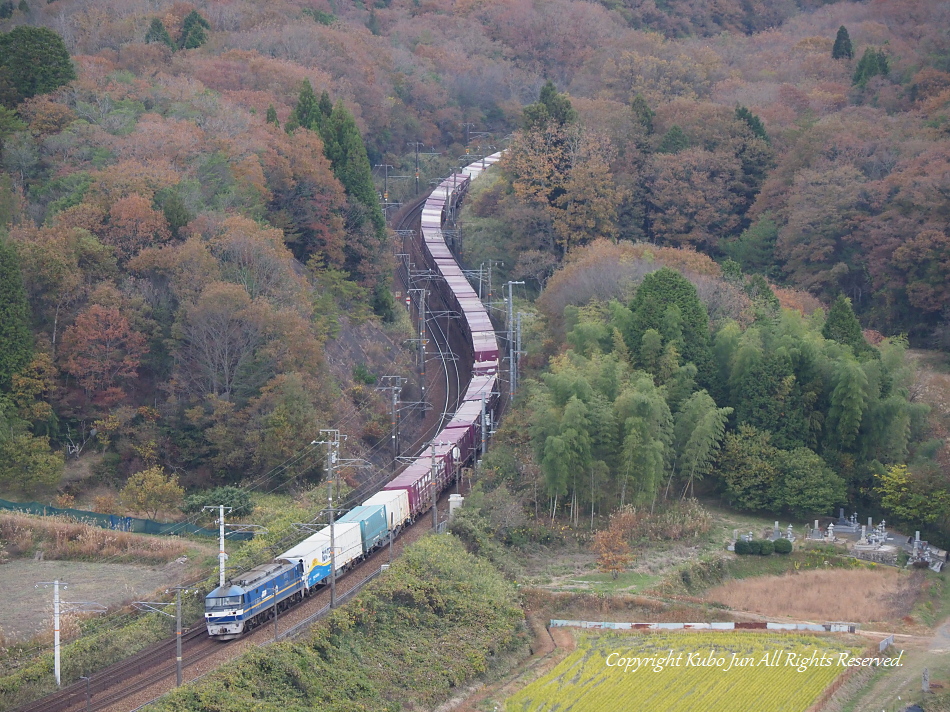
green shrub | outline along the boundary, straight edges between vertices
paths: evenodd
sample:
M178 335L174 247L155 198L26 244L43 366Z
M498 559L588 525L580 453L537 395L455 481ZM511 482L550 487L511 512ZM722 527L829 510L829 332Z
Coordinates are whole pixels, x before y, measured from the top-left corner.
M762 541L754 539L748 542L748 553L751 555L757 555L761 554L761 549Z
M793 548L792 542L786 539L779 539L774 542L774 550L776 554L786 555L791 553Z
M759 555L764 556L769 556L773 554L774 550L774 545L772 541L768 540L760 540L760 546Z
M735 551L736 555L748 555L752 552L750 552L749 542L741 539L735 542Z
M243 517L248 516L254 511L254 505L247 491L237 487L229 486L222 486L210 490L189 495L181 508L184 513L202 513L205 507L216 507L222 505L230 508L229 517ZM215 512L210 512L207 516L212 517Z

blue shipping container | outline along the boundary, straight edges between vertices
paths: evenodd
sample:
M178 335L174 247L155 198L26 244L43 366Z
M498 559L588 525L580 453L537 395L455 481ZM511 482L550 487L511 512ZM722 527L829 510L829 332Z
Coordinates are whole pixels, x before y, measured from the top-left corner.
M362 536L364 553L368 553L383 542L387 541L388 533L386 507L382 505L364 505L355 508L340 519L339 523L359 523Z

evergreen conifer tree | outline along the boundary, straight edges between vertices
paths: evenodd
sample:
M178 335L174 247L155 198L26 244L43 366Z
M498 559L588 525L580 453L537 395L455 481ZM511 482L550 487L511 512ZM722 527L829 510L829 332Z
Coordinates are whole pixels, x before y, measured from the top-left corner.
M736 118L747 125L755 136L770 144L770 139L761 120L746 107L737 105L735 112Z
M374 9L371 9L366 25L367 29L375 36L379 36L381 33L381 29L379 21Z
M348 195L366 207L371 221L380 237L385 234L385 220L377 200L377 193L372 178L372 172L364 143L353 116L339 101L333 108L322 132L325 144L325 154L330 161L335 175L343 185Z
M2 77L0 84L9 84L2 94L12 93L13 104L36 95L47 93L75 79L76 75L64 42L58 34L47 28L21 25L6 33L0 33L0 73Z
M835 41L832 50L832 58L836 60L841 59L853 59L853 47L846 27L842 25L839 27Z
M267 109L266 116L266 122L274 125L279 128L280 124L275 107L271 103Z
M333 108L332 102L327 91L322 90L318 106L320 114L325 118L328 118L332 112Z
M177 49L170 35L160 18L153 18L149 28L145 36L145 43L159 43L167 45L173 51Z
M550 80L545 83L540 92L539 101L524 108L523 113L523 128L527 130L542 129L550 125L561 127L576 122L577 114L567 96L558 92L554 84Z
M285 125L285 129L289 133L299 126L322 134L323 120L319 106L309 79L304 79L297 101Z
M30 327L30 311L23 283L18 256L12 246L4 240L0 239L0 389L7 390L10 385L11 378L29 363L32 353L32 333Z
M889 66L887 57L883 50L879 50L871 48L867 48L858 63L853 76L853 84L863 88L872 77L877 76L887 76L889 72Z
M643 95L638 92L634 97L631 106L636 121L643 127L646 134L651 135L654 130L653 121L656 113L650 107Z
M677 125L673 125L663 137L657 149L657 153L668 153L675 154L687 148L689 148L690 144L689 140L681 128Z
M827 339L851 346L856 355L863 353L869 348L865 339L859 322L852 308L850 299L841 294L835 301L830 309L822 330L822 335Z
M155 201L161 209L170 229L173 238L178 240L181 236L179 231L192 220L192 216L188 210L178 191L173 188L169 188L158 192L155 197Z
M183 20L179 44L182 49L191 49L199 47L207 41L207 37L206 30L210 30L210 25L207 20L200 15L196 10L192 10Z

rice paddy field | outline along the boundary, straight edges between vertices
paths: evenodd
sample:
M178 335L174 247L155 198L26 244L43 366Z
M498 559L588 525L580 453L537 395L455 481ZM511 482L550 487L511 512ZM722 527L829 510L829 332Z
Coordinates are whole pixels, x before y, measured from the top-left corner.
M548 673L507 699L504 712L598 712L623 709L674 712L804 712L813 704L826 687L849 668L841 664L853 656L862 657L863 645L836 637L749 631L672 632L578 634L578 648Z

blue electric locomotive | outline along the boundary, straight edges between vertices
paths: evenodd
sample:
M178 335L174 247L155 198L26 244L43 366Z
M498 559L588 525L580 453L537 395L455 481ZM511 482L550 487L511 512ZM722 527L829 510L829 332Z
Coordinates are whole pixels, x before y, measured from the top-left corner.
M209 635L223 641L234 639L257 626L274 615L275 606L282 609L303 598L303 567L301 563L289 563L277 561L255 567L244 573L237 582L216 588L205 598L205 616Z

